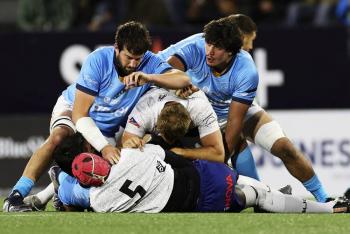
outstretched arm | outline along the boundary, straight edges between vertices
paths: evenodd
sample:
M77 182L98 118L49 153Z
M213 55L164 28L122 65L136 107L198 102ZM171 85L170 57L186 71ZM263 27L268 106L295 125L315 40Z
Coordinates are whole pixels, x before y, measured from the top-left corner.
M186 87L190 85L190 79L186 74L186 73L177 69L173 69L161 74L148 74L141 72L135 72L123 78L123 82L126 86L126 90L134 87L143 85L146 83L152 83L160 87L166 88L169 89L178 89Z
M202 146L198 148L187 149L183 148L173 148L170 150L174 152L177 154L190 159L199 159L218 162L224 162L224 148L222 140L222 136L220 130L218 130L208 135L201 138L201 144Z

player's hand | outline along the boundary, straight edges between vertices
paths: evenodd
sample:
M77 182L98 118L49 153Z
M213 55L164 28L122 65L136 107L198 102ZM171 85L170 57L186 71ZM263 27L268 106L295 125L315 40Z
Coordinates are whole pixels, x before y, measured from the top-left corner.
M118 162L120 158L120 149L117 148L112 146L113 145L108 145L104 147L101 152L102 153L102 157L108 161L109 161L111 165L118 163Z
M143 147L145 143L144 142L141 138L134 136L136 137L131 137L125 141L122 145L123 148L139 148L142 152Z
M176 90L175 94L179 97L185 99L189 96L198 91L199 89L195 86L191 84L191 85L188 86L184 88Z
M144 145L148 143L152 138L150 134L146 134L141 140L139 137L132 137L126 140L123 144L123 148L139 148L142 152L143 150Z
M146 83L151 82L152 79L150 74L148 74L141 72L134 72L129 75L124 77L123 80L124 85L126 86L125 89L128 90L135 87L144 85Z

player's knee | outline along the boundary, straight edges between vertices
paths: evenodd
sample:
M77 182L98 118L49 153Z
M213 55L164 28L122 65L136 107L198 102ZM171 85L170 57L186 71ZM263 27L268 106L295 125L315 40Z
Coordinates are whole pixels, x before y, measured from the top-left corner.
M286 138L284 133L279 124L275 121L271 121L271 122L265 124L261 126L260 127L255 136L254 140L255 144L259 145L260 146L264 149L272 153L272 149L275 144L281 139Z
M298 151L287 137L283 137L283 138L278 139L273 145L271 149L271 153L276 156L280 158L283 161L294 161L299 157L298 152Z
M69 135L69 131L67 130L60 130L56 131L56 130L52 132L46 142L46 145L51 148L54 148L62 142L64 138L68 136Z

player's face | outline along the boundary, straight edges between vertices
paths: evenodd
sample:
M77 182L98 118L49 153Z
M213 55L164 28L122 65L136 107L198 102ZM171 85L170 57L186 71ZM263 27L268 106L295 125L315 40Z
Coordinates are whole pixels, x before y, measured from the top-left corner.
M120 65L120 69L122 69L124 74L124 75L128 75L137 70L137 68L141 62L142 58L144 54L139 55L135 55L131 53L124 47L124 49L119 51L117 49L117 58L118 62Z
M226 64L230 61L232 57L232 53L231 52L227 52L225 49L219 48L211 44L206 43L205 47L206 53L206 61L208 65L209 66L214 68L219 67L221 67Z
M252 50L253 48L253 43L256 38L256 33L255 31L249 34L244 34L243 37L243 44L242 49L248 51L248 52Z

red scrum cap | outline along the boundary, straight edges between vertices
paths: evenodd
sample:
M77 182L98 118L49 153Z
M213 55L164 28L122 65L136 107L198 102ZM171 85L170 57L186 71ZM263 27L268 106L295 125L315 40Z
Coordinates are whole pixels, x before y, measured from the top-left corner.
M99 156L91 153L81 153L73 160L72 165L72 173L78 180L82 185L89 186L100 186L104 183L108 176L111 168L111 165L106 160Z

